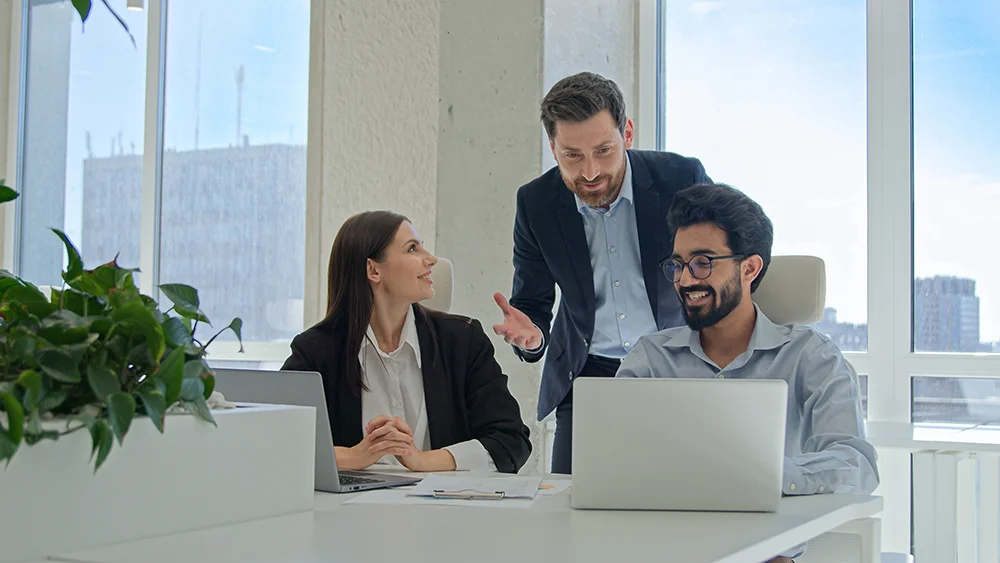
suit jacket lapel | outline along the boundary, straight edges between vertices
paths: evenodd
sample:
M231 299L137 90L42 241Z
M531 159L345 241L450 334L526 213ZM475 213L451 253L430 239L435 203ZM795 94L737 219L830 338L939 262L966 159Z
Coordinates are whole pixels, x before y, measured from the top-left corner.
M659 284L660 278L658 248L665 217L663 217L664 211L660 209L660 201L659 194L652 190L652 180L644 162L629 150L629 156L632 169L632 177L637 229L643 275L648 298L654 318L659 326L658 312Z
M421 370L423 377L425 405L429 433L432 448L437 449L457 442L451 438L457 423L453 419L452 391L453 387L449 374L442 362L442 356L437 344L439 340L436 336L434 329L419 307L414 306L415 322L421 354Z
M567 253L576 271L584 299L591 307L595 306L596 300L593 269L581 215L572 192L566 187L560 175L556 181L555 191L554 195L557 202L556 218L564 237Z

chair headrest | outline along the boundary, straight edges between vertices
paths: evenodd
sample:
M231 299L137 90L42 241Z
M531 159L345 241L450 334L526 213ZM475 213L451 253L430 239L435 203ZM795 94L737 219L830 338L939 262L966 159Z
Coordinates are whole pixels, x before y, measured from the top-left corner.
M435 296L424 301L420 303L425 307L447 313L451 310L453 295L453 280L454 276L452 263L449 259L438 257L438 262L432 269L432 278L434 282Z
M825 264L822 259L814 256L790 256L773 256L765 276L753 296L754 301L771 321L777 324L814 324L823 318L826 288L825 279Z

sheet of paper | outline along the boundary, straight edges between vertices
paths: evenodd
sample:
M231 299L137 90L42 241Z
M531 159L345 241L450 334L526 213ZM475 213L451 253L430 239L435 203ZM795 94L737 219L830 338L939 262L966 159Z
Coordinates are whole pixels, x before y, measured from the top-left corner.
M542 477L500 476L445 476L437 474L431 474L407 492L410 496L434 496L435 491L460 494L487 494L503 491L503 500L493 502L501 502L511 499L533 499L538 492L542 481Z
M527 499L477 500L438 499L431 496L407 496L407 489L397 489L380 489L363 493L344 502L345 505L353 504L358 505L368 504L385 505L428 505L515 509L525 509L531 507L533 500Z

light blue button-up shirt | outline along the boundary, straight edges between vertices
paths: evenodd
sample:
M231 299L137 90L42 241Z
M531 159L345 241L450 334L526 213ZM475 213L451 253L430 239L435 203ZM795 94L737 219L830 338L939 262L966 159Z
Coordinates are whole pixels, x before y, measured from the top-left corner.
M590 345L590 354L621 359L636 345L640 337L653 333L657 328L646 290L642 271L633 193L631 163L626 157L626 169L620 193L608 210L590 207L574 196L582 217L592 265L596 300L595 329Z
M754 329L747 349L724 368L719 368L706 354L701 346L699 333L685 326L668 329L640 339L633 351L626 357L616 377L652 377L782 379L788 383L788 391L783 492L788 495L824 493L870 494L879 484L875 449L866 439L859 399L859 387L836 344L825 336L807 327L775 325L755 306L757 316Z

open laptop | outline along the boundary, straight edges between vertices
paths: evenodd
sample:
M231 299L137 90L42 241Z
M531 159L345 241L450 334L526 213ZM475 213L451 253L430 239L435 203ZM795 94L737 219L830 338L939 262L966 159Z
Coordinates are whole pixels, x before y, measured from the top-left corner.
M213 369L216 381L215 387L228 401L239 403L281 404L316 407L316 415L315 490L337 493L358 491L412 484L421 479L403 475L383 474L355 471L337 471L332 434L321 375L317 372L252 370L246 369Z
M782 380L582 378L574 380L572 456L572 508L760 512L775 512L781 499L788 384Z

